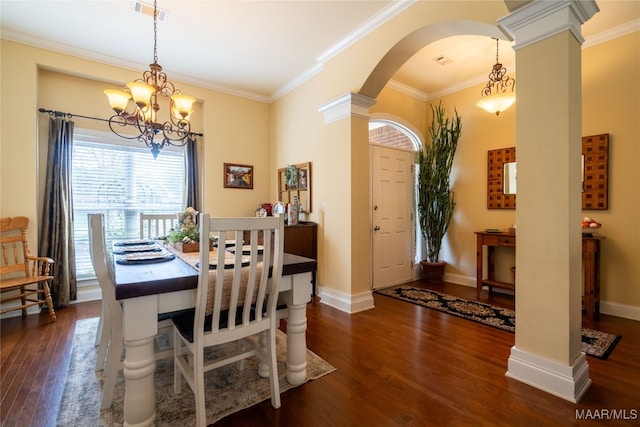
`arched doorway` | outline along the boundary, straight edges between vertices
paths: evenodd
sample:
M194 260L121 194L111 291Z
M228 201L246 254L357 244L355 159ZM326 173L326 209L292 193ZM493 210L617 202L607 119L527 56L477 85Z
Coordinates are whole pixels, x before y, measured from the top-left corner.
M382 288L410 281L414 277L413 269L414 261L418 252L415 221L415 154L422 146L420 135L411 126L394 117L374 116L369 121L369 141L371 148L371 186L372 204L371 208L373 229L372 244L372 289Z
M497 26L487 23L471 21L448 21L428 25L408 34L394 45L380 60L362 86L358 93L370 99L375 100L385 86L403 64L424 47L438 40L454 36L469 35L479 35L502 39L506 38ZM402 281L396 275L385 278L379 266L386 264L378 262L384 250L393 250L393 255L398 259L399 253L403 254L403 258L409 259L411 265L416 264L423 249L415 246L421 244L422 238L416 235L418 231L412 222L410 235L413 240L409 250L410 256L405 256L406 249L399 250L393 245L388 243L384 238L391 241L392 236L386 236L382 239L378 236L383 227L380 223L380 204L374 195L375 185L382 185L375 176L377 168L375 162L378 157L372 147L369 177L372 184L371 214L372 236L371 242L372 256L371 266L372 270L372 289L389 286ZM416 217L413 203L414 199L412 190L410 197L411 206L403 209L412 215L412 220ZM407 281L416 278L419 273L410 268L411 274L402 276ZM404 264L395 259L398 266L405 268ZM414 182L414 174L412 170L410 181ZM375 118L375 114L370 117L370 124ZM396 164L403 162L395 159ZM391 157L385 160L391 162ZM421 148L420 143L416 149Z

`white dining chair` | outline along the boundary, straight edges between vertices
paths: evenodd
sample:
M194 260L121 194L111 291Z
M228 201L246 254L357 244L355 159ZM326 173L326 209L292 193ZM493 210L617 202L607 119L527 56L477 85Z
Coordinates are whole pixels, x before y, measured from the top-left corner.
M104 230L104 214L88 214L89 228L89 240L91 261L102 292L102 308L96 340L98 347L95 371L105 370L105 379L101 401L101 410L111 406L118 371L122 368L123 338L123 311L120 302L116 300L112 266L106 250ZM170 318L158 322L158 329L166 333L172 326ZM160 352L156 352L156 359L164 358L173 355L172 347Z
M283 216L259 218L210 218L208 214L201 214L199 220L201 237L198 285L195 308L186 313L173 317L174 329L174 392L180 393L183 376L195 395L196 409L196 425L206 426L206 413L204 387L204 375L208 371L255 356L268 368L272 407L277 408L281 407L276 355L277 306L279 283L282 275L283 255ZM239 250L233 254L221 249L210 259L207 237L216 236L220 241L235 240L235 248L243 247L245 232L249 235L249 254ZM204 348L221 345L236 342L235 350L214 360L204 360ZM264 253L259 254L258 243L261 239ZM246 339L254 335L254 339Z
M171 230L177 223L177 213L157 214L150 214L140 213L139 221L140 223L140 239L154 239L158 237L163 237L168 235Z

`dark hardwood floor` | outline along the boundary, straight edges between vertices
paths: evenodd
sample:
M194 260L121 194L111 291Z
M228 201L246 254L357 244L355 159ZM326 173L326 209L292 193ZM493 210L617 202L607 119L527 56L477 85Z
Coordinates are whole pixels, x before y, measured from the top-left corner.
M578 404L567 402L505 376L510 349L514 342L514 334L401 301L375 294L375 309L349 315L315 301L308 305L308 347L336 367L337 371L284 393L281 408L275 411L268 400L220 421L216 426L498 426L534 426L611 425L611 419L576 420L576 411L588 411L602 418L603 410L623 412L631 420L621 421L619 425L639 425L640 391L640 322L604 315L597 321L583 321L584 326L623 335L622 339L607 361L588 357L593 384ZM1 321L1 401L0 418L3 426L54 426L64 385L76 320L99 315L99 302L75 304L57 311L58 321L50 324L46 312L23 319L18 317ZM447 284L433 289L475 300L475 288ZM496 294L489 297L483 292L482 301L513 308L513 297Z

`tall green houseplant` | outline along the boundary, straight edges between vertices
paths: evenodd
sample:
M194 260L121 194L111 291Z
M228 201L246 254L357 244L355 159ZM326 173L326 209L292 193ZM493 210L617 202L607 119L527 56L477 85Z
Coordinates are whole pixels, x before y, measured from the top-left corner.
M455 117L445 117L446 111L440 102L437 106L431 105L432 115L432 121L429 133L432 141L430 145L425 144L419 155L418 196L418 213L422 234L426 242L426 249L427 261L431 263L438 262L442 241L450 223L455 205L454 197L450 182L450 175L454 157L461 131L461 120L455 109Z

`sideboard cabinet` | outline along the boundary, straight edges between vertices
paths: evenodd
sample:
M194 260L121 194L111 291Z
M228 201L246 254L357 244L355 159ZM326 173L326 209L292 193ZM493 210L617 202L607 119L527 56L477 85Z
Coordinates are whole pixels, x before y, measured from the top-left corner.
M286 225L284 228L284 252L292 254L298 255L317 260L317 224L313 222L301 222L295 225ZM313 293L315 296L316 276L315 270L312 274L312 285Z

